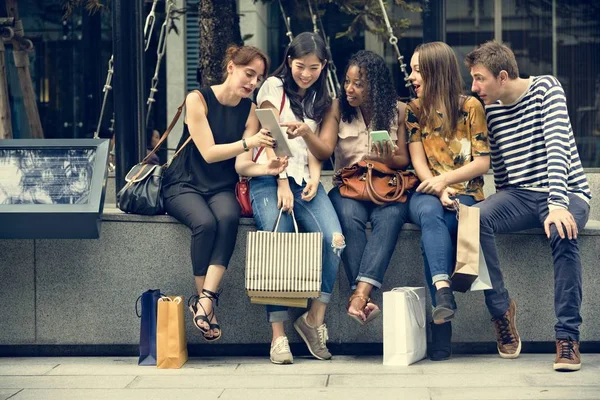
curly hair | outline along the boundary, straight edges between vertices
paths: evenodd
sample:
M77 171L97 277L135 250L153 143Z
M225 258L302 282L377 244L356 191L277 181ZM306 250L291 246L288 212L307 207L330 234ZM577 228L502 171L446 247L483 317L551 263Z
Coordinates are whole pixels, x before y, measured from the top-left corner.
M320 123L326 110L331 103L331 97L327 90L327 72L328 66L324 65L317 81L309 88L308 88L304 97L298 94L299 89L293 78L291 68L288 62L313 54L325 65L330 58L324 41L319 34L308 32L303 32L296 36L286 49L282 63L271 75L279 78L282 80L285 93L289 99L291 108L295 116L304 122L304 115ZM307 102L312 102L312 104L307 104Z
M355 66L359 68L360 75L365 81L367 89L367 98L364 105L372 110L372 118L370 123L370 127L375 130L390 130L394 118L397 112L397 94L393 86L391 74L383 58L372 51L365 50L361 50L351 56L345 71L347 72L350 67ZM357 116L357 110L348 103L344 85L340 99L341 117L344 122L351 123Z

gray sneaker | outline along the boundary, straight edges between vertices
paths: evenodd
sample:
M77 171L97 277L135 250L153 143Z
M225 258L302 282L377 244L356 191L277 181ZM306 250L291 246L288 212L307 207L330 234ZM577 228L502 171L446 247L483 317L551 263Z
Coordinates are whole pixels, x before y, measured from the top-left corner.
M276 338L271 347L270 352L270 359L272 363L277 364L293 364L293 357L289 345L288 340L286 336L281 336Z
M332 356L326 346L326 342L328 339L328 333L326 325L324 324L316 328L309 325L306 320L307 312L299 317L294 323L294 327L306 344L312 355L318 359L323 360L329 360Z

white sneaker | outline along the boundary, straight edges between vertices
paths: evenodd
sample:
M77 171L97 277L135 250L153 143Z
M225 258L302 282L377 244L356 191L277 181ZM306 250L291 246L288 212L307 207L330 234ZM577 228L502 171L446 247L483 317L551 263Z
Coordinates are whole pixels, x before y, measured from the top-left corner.
M270 349L270 359L272 363L277 364L293 364L293 357L290 349L288 340L286 336L281 336L276 338L272 345Z

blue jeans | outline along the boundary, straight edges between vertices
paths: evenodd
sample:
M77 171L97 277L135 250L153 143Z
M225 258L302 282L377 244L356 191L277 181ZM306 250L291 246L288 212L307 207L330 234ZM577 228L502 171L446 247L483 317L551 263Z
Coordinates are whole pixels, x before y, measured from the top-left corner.
M385 273L388 267L402 227L408 218L408 203L396 203L380 206L371 202L359 201L341 196L339 188L335 187L328 193L339 219L344 233L347 246L342 256L346 273L352 289L356 288L357 282L362 281L370 284L377 288L381 287ZM366 225L370 221L372 229L371 236L367 240Z
M484 291L487 307L493 317L501 316L509 309L510 298L504 284L495 241L495 233L508 233L533 228L541 228L549 213L547 201L548 193L538 192L517 188L509 188L498 192L476 206L481 212L480 240L485 259L487 264L493 289ZM552 252L554 268L554 304L557 321L554 328L557 339L579 340L579 327L582 321L580 310L582 299L582 268L577 239L560 238L556 226L552 225L549 242ZM568 194L569 204L568 210L573 216L580 232L588 221L590 207L585 201L573 194Z
M436 307L435 294L436 290L435 283L444 280L449 280L454 270L456 258L456 247L458 223L455 212L445 209L437 196L420 193L414 193L409 202L409 208L410 220L421 228L421 246L424 262L426 280L430 290L433 306ZM470 206L476 203L475 199L468 195L459 195L455 197L461 204Z
M324 303L329 303L340 263L340 256L345 245L334 246L334 234L342 234L342 228L331 203L322 185L319 184L316 196L309 202L302 200L301 196L306 183L301 186L295 183L294 179L289 179L290 187L294 196L294 215L300 227L308 232L323 232L323 257L321 295L318 300ZM277 182L274 176L262 176L250 179L250 197L256 225L259 230L272 230L274 226L279 213L277 205ZM277 322L289 320L288 307L267 305L267 310L269 322ZM293 222L290 214L284 213L281 218L278 231L283 232L294 232Z

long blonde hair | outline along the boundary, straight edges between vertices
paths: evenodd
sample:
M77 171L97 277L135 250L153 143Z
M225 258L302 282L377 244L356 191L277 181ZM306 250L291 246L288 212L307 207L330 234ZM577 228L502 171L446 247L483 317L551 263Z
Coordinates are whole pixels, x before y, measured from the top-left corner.
M446 44L442 42L432 42L419 45L415 50L419 55L419 70L423 80L423 95L420 99L421 105L419 119L421 125L434 129L438 120L437 111L440 111L443 115L440 135L446 138L452 137L461 116L461 111L464 100L463 91L463 81L460 73L458 60L453 50Z

